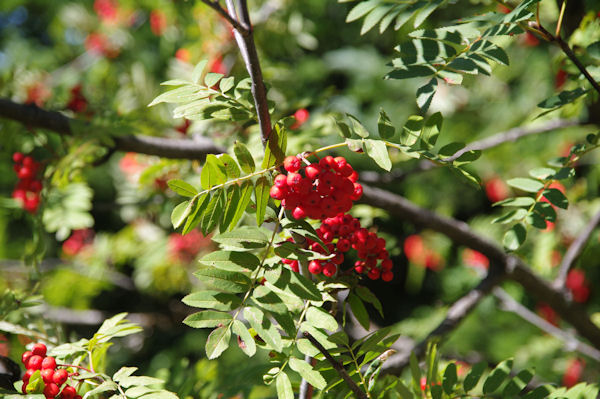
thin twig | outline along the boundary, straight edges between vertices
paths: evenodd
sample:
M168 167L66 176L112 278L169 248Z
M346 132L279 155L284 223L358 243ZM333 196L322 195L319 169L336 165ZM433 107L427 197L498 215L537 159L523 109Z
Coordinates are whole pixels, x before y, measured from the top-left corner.
M504 310L509 311L521 317L521 318L545 332L565 342L567 349L577 351L597 361L600 361L600 350L582 342L571 334L555 326L537 315L514 299L505 291L499 287L494 287L493 292L494 296L500 300Z
M207 154L221 154L227 150L208 139L200 141L184 139L173 139L142 135L117 135L113 138L115 148L121 151L128 151L176 159L191 159L204 160ZM0 117L20 122L31 128L42 128L62 135L75 136L76 130L72 126L83 124L85 130L94 129L93 124L70 118L57 111L48 111L33 105L20 104L5 98L0 98ZM84 129L78 128L77 132Z
M528 127L518 127L502 132L493 135L471 143L451 156L443 160L449 162L454 161L467 152L475 150L483 150L495 147L508 142L513 142L523 137L543 133L554 130L577 125L579 121L573 120L557 119L538 126Z
M507 277L523 286L527 292L550 305L563 319L571 324L581 336L589 340L596 348L600 348L600 329L592 321L583 308L569 300L562 291L552 287L550 283L533 272L530 267L519 258L506 252L497 244L493 241L472 230L467 224L461 221L441 216L429 210L419 207L402 197L387 191L363 185L363 196L361 201L375 207L386 210L392 215L426 228L442 233L455 242L481 252L490 259L490 272L494 269L503 268L498 273L507 272Z
M360 389L356 383L352 379L342 365L333 358L326 348L325 348L311 335L307 332L305 332L304 335L311 343L314 346L321 352L343 380L344 380L350 389L356 394L358 398L364 399L368 399L368 397L364 391Z
M449 307L445 318L437 327L428 334L426 338L408 348L402 348L402 351L390 357L382 367L382 372L390 374L400 374L404 368L408 365L411 353L419 357L423 355L429 341L439 337L443 337L454 330L476 307L487 294L504 279L505 275L502 273L499 274L490 269L490 272L478 285L456 301Z
M263 146L267 145L272 130L271 121L268 105L266 88L263 81L262 72L258 55L253 36L253 29L245 0L237 0L238 8L234 5L233 0L226 0L229 14L232 18L236 19L239 11L239 21L248 27L248 35L243 35L235 29L234 31L235 37L247 70L250 76L252 83L251 89L256 108Z
M550 41L556 43L570 60L572 61L584 76L590 83L600 95L600 86L589 73L585 67L577 57L568 44L564 41L560 35L553 35L549 32L542 26L538 25L536 28L546 36L547 36Z
M581 253L594 230L600 223L600 210L593 217L578 236L569 247L561 263L558 274L553 284L554 288L559 289L563 288L569 270Z
M238 31L244 36L249 34L249 28L241 22L231 16L220 4L218 0L202 0L203 4L204 3L216 11L224 18Z

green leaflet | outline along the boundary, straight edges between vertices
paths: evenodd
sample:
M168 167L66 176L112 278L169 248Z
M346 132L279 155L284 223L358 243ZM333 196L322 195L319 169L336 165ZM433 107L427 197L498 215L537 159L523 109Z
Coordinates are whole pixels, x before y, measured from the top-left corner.
M255 307L246 307L244 310L244 316L258 334L270 348L280 353L283 348L281 337L276 328L261 310Z
M239 338L238 345L243 352L250 357L254 355L256 351L256 345L254 339L246 327L242 322L238 320L234 320L232 326L232 330Z
M250 285L250 278L241 273L228 271L209 267L203 267L193 274L209 286L224 291L234 293L246 292Z
M228 348L231 335L231 332L228 326L219 327L212 331L207 340L205 346L208 359L214 359L218 357Z
M232 316L228 313L209 310L198 312L188 316L183 320L183 323L191 327L196 328L211 328L220 326L228 324L232 320Z
M198 308L213 309L224 311L230 311L238 308L241 304L241 300L238 296L231 294L217 291L205 290L189 294L182 299L182 302L189 306Z

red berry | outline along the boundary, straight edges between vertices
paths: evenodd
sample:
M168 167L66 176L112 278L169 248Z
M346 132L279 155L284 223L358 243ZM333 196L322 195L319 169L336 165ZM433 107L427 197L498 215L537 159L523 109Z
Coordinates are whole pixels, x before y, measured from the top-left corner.
M53 381L54 370L52 369L47 368L42 370L41 373L42 378L45 384L52 383Z
M42 183L38 180L34 180L30 183L29 188L29 190L33 192L37 192L41 191L42 187Z
M23 166L31 168L34 168L36 165L36 163L34 159L30 156L27 156L23 158L22 162Z
M35 213L36 212L40 202L40 199L38 195L31 197L27 197L24 202L23 206L25 210L31 213Z
M68 377L68 372L64 369L57 369L53 374L53 382L60 386L61 385L66 382L66 381Z
M27 383L24 383L22 386L22 392L23 394L27 394L26 387L27 389Z
M36 370L31 369L27 369L24 375L23 376L22 381L26 384L35 371Z
M22 162L24 158L24 154L20 152L15 152L12 157L13 161L16 163L22 163Z
M338 251L342 252L346 252L350 249L351 245L349 240L344 239L340 239L337 244L337 247Z
M322 271L325 276L328 277L333 277L337 271L337 268L335 264L331 262L325 264Z
M321 172L321 167L317 164L310 164L312 165L308 165L305 169L305 173L306 177L312 180L318 179L317 178Z
M82 399L82 396L81 395L77 395L72 399Z
M377 280L380 276L381 273L379 269L377 268L372 268L368 273L368 277L373 280Z
M291 264L290 262L290 267L292 270L293 271L297 273L299 272L299 262L297 260L293 260Z
M38 343L33 346L32 351L33 355L37 355L43 357L45 357L47 352L47 348L45 344L41 343Z
M280 188L286 188L287 186L287 175L283 174L280 174L275 177L274 182L275 186L279 187Z
M354 183L354 190L351 196L349 197L354 201L355 201L361 198L363 193L363 190L362 185L361 185L358 183Z
M306 213L304 209L302 207L298 206L293 210L292 215L295 219L302 219L306 217Z
M381 264L382 269L385 271L389 271L393 268L393 264L391 260L389 259L384 259Z
M64 387L61 393L61 398L64 399L73 399L77 393L74 387L70 386L65 386L67 387Z
M287 185L294 189L299 185L303 178L300 174L292 172L290 172L287 176Z
M54 398L60 391L59 386L54 383L50 383L45 386L45 387L43 392L47 399L48 398Z
M21 357L22 362L25 366L28 369L27 364L32 355L34 354L30 351L25 351L22 355L22 359ZM14 198L14 193L13 196Z
M354 265L354 271L355 269L356 273L361 274L364 272L365 266L364 262L362 261L356 261Z
M54 370L56 367L56 362L54 358L52 357L45 357L42 362L42 369L50 369Z
M30 167L22 166L17 173L17 177L20 179L28 179L33 177L33 171Z
M309 262L308 269L310 273L315 274L320 274L322 270L322 268L321 263L317 260L313 260Z
M280 200L284 199L286 192L286 190L284 190L274 185L274 186L271 187L270 192L270 196L275 199Z
M296 172L300 169L302 164L300 159L298 157L294 156L289 156L287 157L286 157L283 164L285 169L289 172Z
M40 370L42 365L43 359L41 356L37 355L32 355L34 356L31 356L28 362L27 368L30 369L36 370Z
M388 282L392 280L394 276L392 271L384 271L381 275L382 280L386 282Z

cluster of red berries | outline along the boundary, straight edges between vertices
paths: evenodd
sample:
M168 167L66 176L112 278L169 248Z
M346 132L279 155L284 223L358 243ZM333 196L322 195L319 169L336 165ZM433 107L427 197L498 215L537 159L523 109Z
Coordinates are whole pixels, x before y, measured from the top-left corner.
M281 201L284 208L291 211L294 218L299 219L309 218L323 220L349 211L355 201L362 197L362 186L357 183L358 175L344 157L336 157L326 156L318 162L303 166L301 158L294 156L288 156L284 161L284 168L289 173L277 175L270 191L271 197Z
M36 371L40 370L41 376L44 383L43 393L46 398L55 398L60 394L60 399L81 399L82 397L78 395L74 387L66 385L60 390L70 376L66 369L62 368L57 369L57 364L54 358L46 355L47 349L45 345L41 343L37 343L33 347L31 351L27 351L22 354L22 361L27 370L22 379L23 383L22 392L27 395L27 386L31 377Z
M76 113L81 113L86 111L88 105L88 101L82 93L82 86L83 85L79 84L75 86L70 90L70 97L69 101L66 106L66 108L71 110Z
M25 156L23 153L17 152L13 154L14 169L19 179L19 181L12 194L12 197L21 203L23 208L29 212L34 214L37 210L40 202L40 192L42 188L42 184L41 181L35 178L40 166L31 156Z
M322 224L315 230L327 248L308 238L308 246L313 251L324 255L335 254L327 259L316 259L309 262L308 271L314 275L322 274L329 278L335 276L344 261L344 254L351 249L356 250L358 259L348 272L354 271L360 275L365 274L373 280L380 279L390 282L393 278L393 264L385 247L386 243L384 239L362 227L357 219L346 213L351 209L353 202L362 196L362 186L357 182L358 175L344 157L326 156L317 163L313 163L303 166L301 158L289 155L284 161L284 169L289 173L277 175L270 191L271 197L282 201L282 206L292 212L292 216L297 219L310 218L320 220ZM298 260L283 259L284 263L297 272L299 268Z

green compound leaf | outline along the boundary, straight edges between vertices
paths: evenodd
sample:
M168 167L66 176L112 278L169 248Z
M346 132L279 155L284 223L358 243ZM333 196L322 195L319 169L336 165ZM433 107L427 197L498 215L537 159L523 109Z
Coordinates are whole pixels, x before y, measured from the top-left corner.
M247 252L221 251L216 251L208 254L200 259L200 264L204 266L217 268L218 269L234 272L248 272L257 268L260 262L258 258L251 253Z
M246 292L250 285L250 278L241 273L233 272L207 267L203 267L193 274L210 287L232 293L237 293Z
M378 122L378 132L381 138L388 139L392 138L395 134L395 129L391 122L388 116L382 108L380 110ZM345 136L346 138L351 137L349 136Z
M289 360L290 367L309 383L313 386L318 389L324 389L327 384L325 380L318 371L314 370L312 366L303 360L292 357Z
M463 385L464 391L467 392L474 388L476 386L480 379L487 366L486 362L482 361L482 362L477 363L472 367L470 371L465 378Z
M523 191L535 193L542 189L545 185L541 182L530 178L514 178L507 181L507 184L513 187Z
M230 232L222 233L214 236L212 240L220 244L226 246L244 249L252 248L253 249L262 248L266 246L269 240L262 230L256 227L244 226Z
M457 374L457 368L455 363L450 363L445 369L442 382L442 386L444 390L448 395L452 394L455 385L458 379Z
M246 307L244 310L244 316L257 333L270 348L280 353L283 347L283 346L280 334L275 326L271 322L267 316L259 309L255 307Z
M271 186L267 177L262 175L257 181L255 187L256 209L256 220L258 226L262 225L265 219L266 209L268 204L269 198L269 193Z
M210 189L215 186L226 182L226 170L225 166L217 156L213 154L207 154L206 161L202 169L201 176L201 185L202 189L206 190Z
M364 141L364 147L368 156L374 160L381 168L387 171L390 171L392 167L392 163L385 142L380 140L366 139Z
M246 145L238 141L236 141L234 145L234 153L241 168L244 173L249 174L253 173L255 170L255 165L254 160L251 154L247 148Z
M502 397L512 397L518 395L527 385L533 377L533 372L529 370L521 370L516 376L512 378L504 388L502 392Z
M351 292L348 297L347 301L354 315L357 319L363 328L368 330L370 325L369 316L364 304L358 296Z
M338 324L334 317L322 308L310 307L306 313L306 321L316 327L324 329L333 332L338 329Z
M171 190L180 195L186 197L193 197L197 194L197 190L190 184L182 180L178 179L173 179L168 181L168 185Z
M520 223L514 225L511 229L506 232L503 238L503 245L506 249L510 251L514 251L518 249L522 245L526 238L526 228Z
M182 302L189 306L198 308L213 309L224 311L230 311L238 308L241 304L241 299L237 296L232 294L216 291L205 290L189 294L182 299Z
M363 138L367 138L370 134L368 131L357 118L350 114L346 114L347 116L350 120L352 125L352 129L354 133Z
M212 331L208 337L206 344L206 352L208 359L213 359L217 358L228 348L231 335L231 332L228 325L223 327L219 327Z
M225 325L229 323L232 319L232 316L228 313L210 310L206 310L192 314L186 317L183 321L183 323L193 328L212 328Z
M238 345L243 352L251 358L256 352L256 345L254 339L246 327L242 322L238 320L234 320L232 326L232 331L239 337L238 341Z
M288 376L284 372L280 372L276 378L276 385L277 395L279 399L294 399L294 395L291 383Z
M484 381L483 390L483 394L489 394L495 392L505 380L508 377L513 365L513 359L507 359L499 364L496 368L495 367Z

